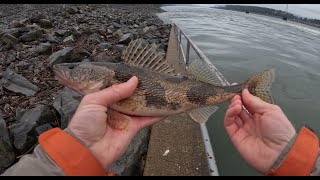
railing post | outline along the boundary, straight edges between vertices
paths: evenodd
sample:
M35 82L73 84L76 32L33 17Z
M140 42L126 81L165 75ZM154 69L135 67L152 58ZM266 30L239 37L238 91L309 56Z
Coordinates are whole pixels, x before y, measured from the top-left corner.
M179 29L179 40L178 45L179 43L178 47L179 51L178 50L179 54L179 62L181 62L181 54L182 52L180 47L181 43L181 29Z
M190 43L188 39L187 42L187 46L186 59L186 65L189 65L189 61L190 47Z

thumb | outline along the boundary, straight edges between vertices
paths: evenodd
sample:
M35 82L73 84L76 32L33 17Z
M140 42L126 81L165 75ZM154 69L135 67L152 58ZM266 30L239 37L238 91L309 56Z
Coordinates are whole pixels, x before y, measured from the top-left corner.
M246 107L251 114L258 113L264 113L269 110L273 107L273 105L268 103L253 95L247 90L249 89L244 89L242 93L242 98L244 106Z
M85 97L85 102L86 104L90 104L101 105L106 107L123 99L130 97L134 92L138 84L138 79L136 76L132 76L127 82L119 84L113 85L112 86L97 92L86 95L88 97Z

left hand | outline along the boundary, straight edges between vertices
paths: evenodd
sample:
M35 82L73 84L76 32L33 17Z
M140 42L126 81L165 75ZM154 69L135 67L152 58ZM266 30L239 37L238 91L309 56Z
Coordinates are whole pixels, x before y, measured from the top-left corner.
M124 83L118 85L114 85L98 92L92 93L85 96L82 100L78 108L68 126L68 127L74 134L78 138L85 144L105 169L108 167L114 162L124 153L131 141L138 131L145 127L149 126L165 118L166 117L147 117L127 116L118 112L118 115L123 115L123 117L127 117L123 129L115 129L110 126L108 122L110 121L108 114L108 106L132 95L137 86L138 82L137 77L132 77L131 79Z

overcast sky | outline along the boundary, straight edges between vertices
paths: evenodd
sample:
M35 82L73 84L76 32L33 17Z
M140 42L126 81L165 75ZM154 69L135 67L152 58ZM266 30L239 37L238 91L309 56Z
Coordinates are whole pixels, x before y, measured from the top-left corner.
M304 17L320 19L320 4L289 4L288 7L288 12L296 15ZM286 4L236 4L239 5L250 5L255 6L266 7L281 10L286 11ZM211 6L218 5L218 4L198 4L196 5L207 6ZM224 4L220 4L219 5L223 5Z

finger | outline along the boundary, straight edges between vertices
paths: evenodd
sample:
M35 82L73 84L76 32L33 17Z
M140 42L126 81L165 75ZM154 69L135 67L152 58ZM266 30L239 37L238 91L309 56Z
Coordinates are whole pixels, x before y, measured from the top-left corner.
M236 100L232 102L229 106L229 108L231 108L235 106L236 105L242 105L242 104L241 100L237 99Z
M247 114L250 112L246 112L243 108L239 114L239 116L243 123L246 123L244 122L248 121L252 119L250 114Z
M85 104L94 104L98 105L107 106L106 107L116 102L129 97L133 94L138 84L138 80L137 77L133 76L127 82L111 86L98 92L92 93L85 96L83 100Z
M238 116L235 120L235 124L239 127L237 128L241 128L244 124L244 123Z
M269 110L273 107L273 105L266 102L255 96L251 94L250 93L247 89L244 89L242 93L242 97L243 103L247 109L251 114L258 113L263 113Z
M239 128L239 127L235 121L242 109L241 105L237 105L227 110L226 115L225 113L224 124L225 128L229 136L232 136Z
M237 100L241 100L241 97L238 95L234 96L231 100L230 103L232 103Z

